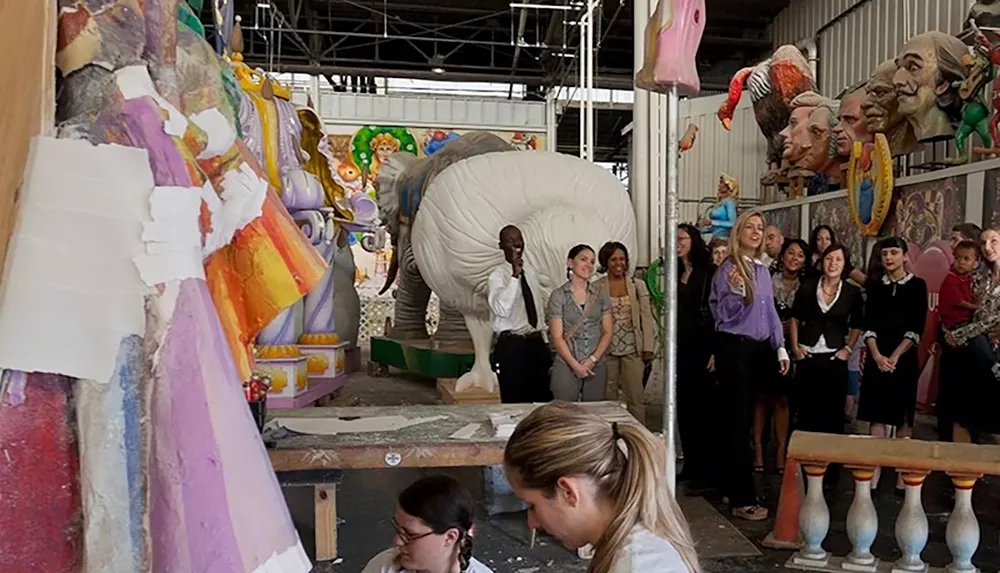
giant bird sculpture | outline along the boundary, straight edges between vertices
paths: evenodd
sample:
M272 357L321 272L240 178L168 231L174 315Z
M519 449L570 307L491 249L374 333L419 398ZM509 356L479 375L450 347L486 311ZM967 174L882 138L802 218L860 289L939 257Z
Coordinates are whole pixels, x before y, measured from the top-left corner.
M783 143L780 133L789 122L791 111L790 103L798 95L804 92L816 90L816 83L808 62L800 50L792 45L782 45L769 58L753 67L744 68L735 74L730 83L728 98L720 105L717 115L726 131L731 130L734 112L745 90L749 90L756 121L767 142L767 154L770 171L767 177L772 178L780 171Z

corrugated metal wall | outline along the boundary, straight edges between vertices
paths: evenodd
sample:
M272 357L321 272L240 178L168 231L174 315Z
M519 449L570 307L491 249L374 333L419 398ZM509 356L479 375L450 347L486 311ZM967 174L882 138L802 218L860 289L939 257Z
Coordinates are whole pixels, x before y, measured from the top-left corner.
M911 37L929 31L939 31L955 34L960 31L970 5L968 0L794 0L772 23L772 37L777 45L796 43L804 38L815 37L818 45L818 67L820 92L832 98L845 88L868 78L872 69L882 62L894 58L900 47ZM927 145L923 151L910 157L910 165L955 155L952 143L945 142L933 146Z
M720 172L725 172L741 181L741 199L756 202L759 196L759 181L766 171L766 142L754 118L749 96L744 97L734 115L732 129L729 133L723 129L716 115L717 109L726 96L718 95L684 100L680 110L682 132L690 122L698 125L700 130L694 148L682 154L679 164L680 219L686 222L696 221L715 200Z

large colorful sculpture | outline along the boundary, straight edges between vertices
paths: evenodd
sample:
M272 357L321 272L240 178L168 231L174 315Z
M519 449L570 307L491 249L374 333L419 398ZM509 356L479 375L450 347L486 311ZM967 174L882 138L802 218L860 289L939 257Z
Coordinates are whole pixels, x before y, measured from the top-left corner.
M291 103L289 90L260 72L243 65L241 55L234 49L233 68L243 91L239 117L244 137L253 153L266 168L271 184L278 192L283 203L314 246L319 249L328 268L319 284L298 303L286 309L262 331L257 340L258 370L272 377L270 400L274 406L296 406L331 392L344 383L346 371L346 352L351 344L340 337L346 333L348 340L356 340L357 332L345 332L336 321L336 306L343 303L335 286L334 254L346 243L348 232L367 232L361 243L368 250L378 249L384 241L376 230L379 213L373 199L361 192L349 193L340 182L325 130L317 113L308 107L298 109Z
M846 90L839 99L839 116L837 124L834 128L834 135L836 139L836 154L840 161L845 162L850 159L855 141L864 144L872 142L873 137L869 130L863 114L862 105L866 95L865 84L861 83Z
M792 110L788 126L780 132L784 146L782 158L789 168L788 174L812 177L821 176L823 181L839 181L841 176L841 164L837 152L838 144L834 129L838 125L839 107L836 101L819 95L814 92L804 92L793 99L790 103Z
M99 236L111 229L126 229L89 258L96 263L137 244L132 272L105 286L120 306L99 316L70 297L84 277L64 274L63 295L16 302L6 290L0 330L12 327L10 307L41 319L58 307L66 324L85 315L108 332L132 331L118 341L110 376L102 379L79 376L104 362L105 356L78 356L76 347L62 347L58 338L23 337L20 355L3 355L4 379L12 381L18 399L3 406L4 434L18 428L9 424L29 413L38 435L2 435L8 457L1 475L19 491L4 507L35 540L24 545L7 535L0 543L5 567L11 570L120 571L306 572L310 569L240 387L253 371L252 343L263 327L322 282L327 266L287 212L263 167L239 137L236 121L241 92L228 69L202 35L192 8L179 0L60 0L58 61L63 75L58 111L59 139L40 141L25 181L50 173L63 152L63 170L104 167L87 174L93 183L66 191L63 206L101 205L104 213L76 216L65 238L55 233L46 245ZM25 242L15 238L9 274L28 282L38 277L17 261L59 259L58 252L35 251L26 259ZM43 205L26 200L19 215L26 222L37 216ZM75 436L80 449L63 447L65 436ZM123 220L124 206L143 207ZM139 316L139 325L123 322L126 316ZM45 185L45 193L59 193L56 185Z
M740 192L740 185L738 180L724 172L720 177L717 189L717 201L705 214L700 223L700 232L707 234L711 234L713 238L728 239L737 219L737 202Z
M781 170L784 142L781 132L788 126L792 111L792 101L802 93L816 91L816 84L808 62L798 48L789 45L779 47L770 58L754 67L741 69L731 80L728 97L720 106L717 115L726 130L730 130L734 112L745 89L750 91L756 121L767 142L767 157L770 171L764 181L773 181Z
M961 118L961 103L956 85L968 78L961 61L969 52L964 43L956 37L941 32L933 31L915 36L905 43L895 57L896 71L893 78L899 114L910 124L918 141L932 141L953 136L955 132L954 124Z
M705 0L659 0L647 23L643 66L635 77L636 87L665 94L670 88L676 88L681 96L697 95L701 87L695 57L703 35L706 21Z
M963 57L961 62L967 76L964 80L953 82L952 87L957 88L957 95L961 103L961 117L955 136L955 145L962 156L959 160L964 163L967 159L967 139L974 133L978 134L985 148L992 148L993 144L989 129L989 120L990 114L983 99L985 89L994 76L993 64L990 60L991 47L988 41L982 36L985 46L979 44Z

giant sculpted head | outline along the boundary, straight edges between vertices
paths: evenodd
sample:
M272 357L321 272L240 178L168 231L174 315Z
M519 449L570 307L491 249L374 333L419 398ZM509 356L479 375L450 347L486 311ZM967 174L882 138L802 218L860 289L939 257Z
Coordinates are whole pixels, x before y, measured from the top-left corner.
M919 142L954 134L953 120L960 114L960 104L956 91L952 84L965 79L966 73L961 61L969 52L964 43L953 36L940 32L933 31L918 35L910 39L897 54L895 61L896 69L893 80L898 102L899 112L913 128Z
M875 68L864 88L864 96L861 102L862 111L867 129L872 134L881 133L886 136L893 155L903 155L915 150L917 142L912 127L900 112L893 81L897 68L894 60L888 60Z
M866 94L864 84L848 89L840 100L839 109L839 118L834 130L837 148L837 156L843 159L849 158L854 142L868 143L873 140L862 112L862 103Z
M783 158L793 168L802 169L815 173L827 173L834 174L840 169L832 169L837 159L837 142L834 132L838 119L838 109L837 102L813 92L805 92L794 98L791 103L792 110L789 124L781 133L784 140Z

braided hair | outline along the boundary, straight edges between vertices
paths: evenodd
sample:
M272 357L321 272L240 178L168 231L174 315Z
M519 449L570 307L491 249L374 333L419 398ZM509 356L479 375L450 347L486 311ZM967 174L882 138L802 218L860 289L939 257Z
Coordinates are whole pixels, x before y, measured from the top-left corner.
M437 535L442 535L453 529L458 531L458 558L461 572L466 572L471 564L473 544L472 535L474 512L474 502L470 493L454 478L444 475L433 475L418 480L401 492L398 498L398 505L405 513L421 520Z

